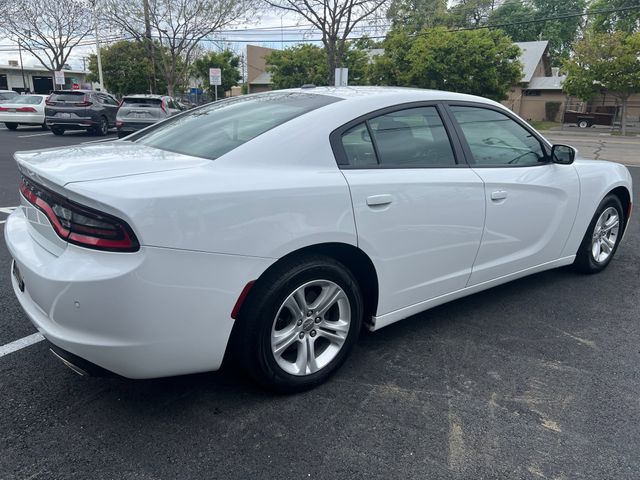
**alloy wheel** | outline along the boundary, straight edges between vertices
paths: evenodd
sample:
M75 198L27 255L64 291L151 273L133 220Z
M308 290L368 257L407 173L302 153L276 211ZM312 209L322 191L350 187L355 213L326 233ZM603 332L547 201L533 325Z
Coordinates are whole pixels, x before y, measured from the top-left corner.
M346 341L351 323L351 307L347 295L339 285L329 280L314 280L304 284L296 289L284 300L277 313L271 329L271 351L278 365L286 372L292 375L303 376L312 374L327 366L338 354Z
M617 210L613 207L608 207L602 213L597 220L592 237L591 252L594 260L599 263L605 262L612 254L617 241L620 229L620 218Z

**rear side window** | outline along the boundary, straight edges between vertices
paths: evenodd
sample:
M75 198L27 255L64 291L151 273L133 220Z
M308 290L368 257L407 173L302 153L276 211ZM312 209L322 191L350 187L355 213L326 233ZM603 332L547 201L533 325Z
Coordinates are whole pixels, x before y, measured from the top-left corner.
M184 113L154 126L142 133L131 137L131 141L152 147L193 156L215 159L234 149L261 134L271 129L306 113L340 100L339 98L325 95L293 92L275 92L253 96L236 97L213 103Z
M351 128L342 135L342 144L349 165L362 168L370 166L415 168L428 167L447 167L456 165L455 156L447 133L436 107L419 107L397 111L370 119L363 123Z

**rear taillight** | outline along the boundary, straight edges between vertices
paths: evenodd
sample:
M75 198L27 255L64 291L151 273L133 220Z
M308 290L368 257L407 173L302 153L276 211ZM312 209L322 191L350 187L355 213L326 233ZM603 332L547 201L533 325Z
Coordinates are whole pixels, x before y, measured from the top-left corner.
M8 111L8 108L0 107L0 112L7 111Z
M120 121L116 121L116 128L120 129L121 128L124 126L124 122Z
M37 111L32 107L22 107L15 110L18 112L29 113L33 113Z
M161 103L161 108L164 113L167 113L166 107L166 103L164 99L163 99Z
M54 106L55 104L55 102L49 100L49 99L48 97L45 101L45 104L48 106Z
M139 250L139 243L131 228L123 221L115 217L78 204L48 190L23 176L20 185L20 190L25 199L45 214L58 236L64 240L77 245L98 250L125 252L133 252Z

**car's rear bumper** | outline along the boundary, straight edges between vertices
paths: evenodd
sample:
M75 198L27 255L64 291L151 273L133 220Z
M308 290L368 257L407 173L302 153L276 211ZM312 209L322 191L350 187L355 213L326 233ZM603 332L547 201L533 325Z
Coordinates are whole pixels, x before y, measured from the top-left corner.
M2 113L0 116L0 123L16 123L22 125L42 125L45 120L43 114L27 113Z
M230 314L240 293L248 281L256 278L272 263L272 259L214 254L154 247L143 247L136 253L99 252L70 245L57 257L35 241L30 232L30 226L20 207L9 216L5 225L6 243L24 281L24 291L12 274L13 289L24 311L40 332L52 343L62 349L114 373L131 378L150 378L216 370L221 365L233 323Z
M118 132L127 133L132 133L140 130L154 124L160 120L156 120L148 122L133 122L127 121L117 120L118 124Z
M67 129L86 129L94 127L98 125L98 122L93 120L92 118L84 118L80 117L67 119L54 117L46 117L46 125L49 127L59 127Z

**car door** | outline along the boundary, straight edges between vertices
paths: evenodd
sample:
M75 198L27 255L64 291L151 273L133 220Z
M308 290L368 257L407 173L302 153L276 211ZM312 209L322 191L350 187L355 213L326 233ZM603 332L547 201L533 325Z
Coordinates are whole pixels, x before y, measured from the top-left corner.
M101 93L99 96L110 126L115 125L117 112L119 105L118 101L114 98L107 94Z
M572 228L578 206L580 193L578 174L573 166L550 163L548 148L530 127L499 107L463 103L449 105L448 110L455 121L457 130L472 169L481 177L485 185L486 222L482 241L469 283L471 286L556 260L560 257L564 245Z
M355 120L332 134L332 143L339 164L350 188L358 237L358 245L373 261L377 270L380 294L377 315L382 315L464 288L470 275L473 262L478 250L483 229L485 204L482 180L466 165L460 162L462 153L443 122L438 106L434 104L419 104L410 108L392 109Z

